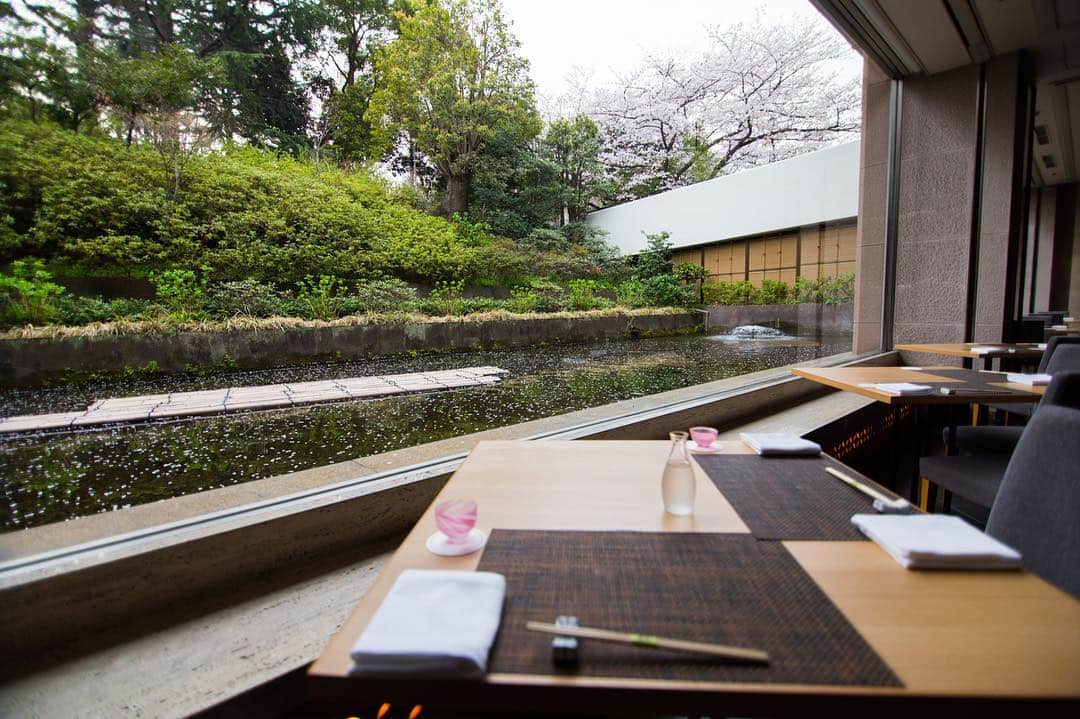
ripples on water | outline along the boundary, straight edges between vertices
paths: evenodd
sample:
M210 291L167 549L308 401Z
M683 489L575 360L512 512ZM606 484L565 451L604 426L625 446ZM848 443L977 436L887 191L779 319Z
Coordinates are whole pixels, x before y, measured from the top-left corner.
M500 384L478 388L91 431L0 440L0 530L26 527L277 475L487 429L655 393L850 350L850 335L822 341L721 343L699 336L605 342L600 344L449 354L321 364L268 370L32 390L0 389L0 412L4 415L81 410L96 398L336 378L494 364L511 372Z

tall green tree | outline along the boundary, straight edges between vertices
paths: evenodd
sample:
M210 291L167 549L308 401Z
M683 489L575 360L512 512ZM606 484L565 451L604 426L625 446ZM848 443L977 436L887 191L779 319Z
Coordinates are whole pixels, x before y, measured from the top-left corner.
M327 57L336 72L336 81L329 82L324 115L328 139L333 143L337 159L349 162L367 159L371 154L371 127L367 112L377 81L376 52L388 42L396 25L395 5L400 5L401 17L407 16L410 8L407 3L396 3L391 0L324 0L323 9L326 15L331 44Z
M600 158L602 143L598 125L585 115L579 115L571 119L557 119L549 125L540 144L540 155L554 166L558 174L560 210L558 221L560 225L583 222L587 213L592 209L602 206L603 200L614 193L614 185L605 175L605 168Z
M447 0L443 2L428 1L416 9L415 14L401 20L398 37L377 55L379 83L367 112L381 146L390 151L402 143L411 143L435 165L445 183L445 193L437 211L446 216L467 212L470 189L482 154L496 136L517 136L527 141L539 133L540 127L527 61L518 54L519 43L511 32L497 0Z

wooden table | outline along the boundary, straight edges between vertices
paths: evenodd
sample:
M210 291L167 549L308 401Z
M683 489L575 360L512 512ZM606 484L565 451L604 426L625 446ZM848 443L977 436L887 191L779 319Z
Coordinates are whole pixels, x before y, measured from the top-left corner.
M860 367L791 368L793 374L831 387L858 394L891 405L947 405L991 403L1036 403L1045 392L1045 387L1039 386L1035 387L1007 382L1005 373L992 373L1000 376L1001 381L988 383L1001 392L944 395L940 393L903 396L891 394L869 385L881 383L907 382L919 384L925 383L964 384L962 377L969 376L973 382L981 382L987 373L974 370L964 370L948 367L931 367L921 368L860 366ZM935 370L944 370L952 373L961 374L961 378L934 374Z
M1019 343L1015 344L1003 343L932 343L930 344L906 344L896 345L895 349L905 351L960 357L969 361L979 359L983 359L983 369L990 370L994 359L1040 360L1045 350L1040 348L1037 343ZM971 352L972 348L994 348L988 352Z
M566 675L490 674L482 681L367 680L349 677L349 650L403 568L475 570L480 554L456 558L437 557L425 551L424 542L435 526L430 507L384 568L380 576L308 672L310 695L315 703L352 712L386 701L407 708L419 703L433 710L476 712L615 713L800 714L866 712L885 715L930 708L992 711L1038 700L1040 713L1073 713L1080 703L1080 603L1034 576L1019 572L914 572L904 570L872 542L784 542L797 561L906 685L896 688L615 679ZM658 485L668 450L668 442L482 442L475 448L435 500L468 497L478 500L480 528L745 533L748 529L731 506L697 467L698 496L693 517L676 517L663 513ZM740 443L726 443L724 452L748 452Z

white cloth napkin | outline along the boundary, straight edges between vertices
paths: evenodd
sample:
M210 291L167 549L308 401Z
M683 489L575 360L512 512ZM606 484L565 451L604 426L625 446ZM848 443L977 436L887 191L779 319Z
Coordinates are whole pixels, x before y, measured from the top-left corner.
M1001 351L1001 348L997 347L989 346L973 346L969 348L970 352L975 354L982 355Z
M1052 324L1051 329L1061 331L1066 330L1068 329L1067 325L1063 324L1059 324L1061 325L1053 325Z
M1048 385L1052 379L1052 375L1048 374L1029 374L1007 373L1007 381L1011 383L1017 383L1032 386L1039 386Z
M896 383L867 383L865 386L871 387L890 394L901 396L926 395L933 393L933 388L929 386L905 382L898 382Z
M350 652L354 662L353 674L369 676L432 677L478 677L485 674L489 652L499 626L506 585L503 575L486 572L435 570L405 570L400 575Z
M792 433L740 433L740 439L760 456L818 456L822 452L819 444L802 438Z
M898 515L859 514L852 516L852 522L869 538L878 544L903 566L912 569L968 569L972 570L1013 569L1020 567L1021 555L1015 550L987 535L955 516L930 514Z
M1048 343L1037 343L1037 349L1043 350L1047 350Z

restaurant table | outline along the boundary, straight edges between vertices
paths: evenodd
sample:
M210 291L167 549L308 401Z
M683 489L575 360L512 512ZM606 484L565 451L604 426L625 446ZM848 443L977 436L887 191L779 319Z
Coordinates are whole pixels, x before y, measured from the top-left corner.
M397 708L421 705L432 712L586 714L812 715L816 713L897 715L919 710L980 710L984 714L1031 704L1043 714L1072 714L1080 705L1080 602L1034 576L1023 572L906 571L875 544L867 541L757 541L785 549L903 685L888 687L620 678L569 673L489 673L482 680L378 679L350 676L350 650L400 573L406 569L475 570L484 553L452 558L431 555L424 542L434 529L433 506L444 499L469 498L477 500L481 530L519 530L721 534L746 537L749 526L696 463L697 499L693 516L677 517L663 512L659 485L670 443L662 441L480 442L441 491L307 673L312 706L352 712L386 702ZM747 454L745 445L723 442L722 453Z
M980 408L986 404L1036 403L1045 392L1045 387L1006 382L1006 373L947 367L860 366L856 367L791 368L793 374L834 388L864 396L890 406L894 411L894 429L902 426L898 412L905 407L915 410L915 423L919 428L929 426L928 408L936 406L946 408L949 443L946 447L946 454L954 454L957 421L952 408L971 406L971 425L980 424ZM919 477L918 469L915 465L906 473L909 486L908 499L926 509L932 494ZM923 395L897 395L875 388L875 384L901 382L929 385L936 391ZM897 458L898 446L906 442L896 435L889 446L892 457L889 465L898 468L902 465ZM910 439L911 446L918 447L918 455L923 457L927 434L925 429L921 435ZM937 390L943 387L954 387L954 394L943 394Z
M1038 343L933 343L929 344L904 344L896 345L896 350L942 355L964 358L966 367L974 360L983 359L983 370L993 370L992 362L996 359L1004 360L1033 361L1037 363L1044 353L1044 349L1039 348ZM987 352L973 352L971 348L993 348Z
M981 371L951 367L932 367L861 366L855 367L791 368L792 374L832 387L864 396L889 405L958 405L988 403L1036 403L1045 392L1045 386L1033 386L1007 382L1006 373ZM938 391L924 395L897 395L875 388L875 384L902 382L955 388L955 394L943 394Z

